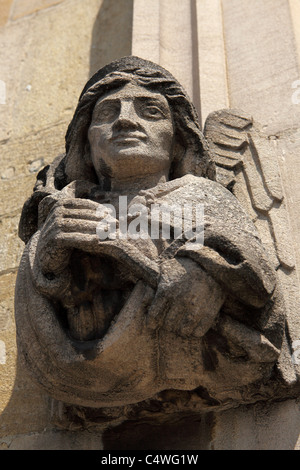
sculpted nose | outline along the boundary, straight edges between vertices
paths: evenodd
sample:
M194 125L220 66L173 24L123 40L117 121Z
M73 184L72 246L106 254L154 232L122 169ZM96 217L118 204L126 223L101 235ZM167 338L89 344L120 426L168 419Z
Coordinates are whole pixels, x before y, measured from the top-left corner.
M117 119L115 124L116 126L124 128L129 127L137 127L138 125L138 117L136 113L132 102L122 102L121 105L119 115Z

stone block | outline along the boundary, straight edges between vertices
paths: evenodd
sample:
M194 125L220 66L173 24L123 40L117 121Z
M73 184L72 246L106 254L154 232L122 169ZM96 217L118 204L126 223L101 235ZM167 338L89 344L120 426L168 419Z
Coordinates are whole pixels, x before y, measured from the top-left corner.
M201 114L203 126L209 113L228 107L228 96L225 51L223 31L222 8L220 0L197 0L197 21L198 43L199 68L200 82L201 106Z
M29 378L26 376L26 372L23 368L20 370L8 365L2 367L6 371L6 375L2 374L0 376L5 386L5 391L0 385L0 392L1 396L0 407L1 418L0 423L0 437L25 433L39 432L42 433L45 428L49 423L49 400L47 396L41 393L39 388L31 383ZM22 376L22 387L20 386L21 374Z
M119 1L103 0L99 4L99 9L93 25L91 38L90 53L90 75L94 74L101 67L114 60L132 54L132 42L133 4L137 0L121 0L122 9ZM151 7L154 8L153 1L151 0ZM147 20L151 20L148 16ZM82 2L86 5L87 2Z
M289 0L290 9L291 13L291 18L292 20L295 39L298 56L298 63L300 63L300 2L297 0Z
M0 273L14 269L18 268L24 246L24 244L18 237L18 229L20 214L18 213L13 216L3 217L0 221L0 240L4 241L0 245Z
M20 91L23 85L22 73L29 42L29 21L24 21L21 26L15 23L10 23L4 28L0 29L1 68L0 77L5 87L5 104L0 104L0 142L4 143L13 135L14 123L17 119L17 116L14 112L15 103L20 100Z
M1 1L0 18L0 27L2 27L6 24L10 14L12 3L13 5L13 0L3 0Z
M198 78L198 69L194 77L193 62L195 58L194 51L192 45L192 23L191 2L184 0L175 0L171 2L168 0L160 0L160 65L169 70L184 87L199 111L199 90L195 78Z
M15 178L11 180L3 180L1 183L1 191L0 214L3 215L7 215L13 213L19 212L19 214L24 202L31 193L35 182L35 179L33 175L28 176L22 175L22 176Z
M3 429L4 423L2 419L2 413L6 408L11 399L14 387L15 382L16 370L15 366L17 353L16 350L16 341L15 339L16 335L14 326L11 324L9 328L4 331L0 331L0 339L2 346L5 350L5 357L1 356L4 360L0 363L0 417L1 415L0 424L0 436Z
M60 3L65 0L26 0L15 0L13 7L11 20L15 20L24 16L26 16L36 12L42 9L48 8L52 6L58 5Z
M160 24L159 17L160 9L159 0L154 0L150 3L146 0L135 0L134 5L133 25L132 42L132 54L154 62L159 63L160 39Z
M76 432L70 432L57 430L55 431L46 431L39 433L34 433L24 434L17 436L7 436L0 441L0 449L19 450L102 450L102 437L101 433L92 433L88 431Z
M14 289L14 280L15 274L11 273L0 277L0 301L3 306L7 306L6 314L10 317L5 329L0 332L0 341L5 344L5 362L0 365L0 437L25 433L42 432L49 422L49 400L47 396L41 392L40 388L32 382L32 381L23 365L19 362L16 341L16 332L13 317ZM5 448L6 439L0 439L0 448Z
M299 122L300 108L296 109L292 102L292 83L299 78L297 52L295 46L294 32L290 12L289 2L280 0L254 0L250 2L246 0L223 0L224 34L226 51L230 106L239 108L252 114L254 119L266 126L266 130L269 134L276 133L295 125Z
M0 332L7 330L14 325L14 288L15 284L16 272L12 272L0 276Z
M4 183L23 176L30 176L34 177L44 166L52 162L56 156L64 152L65 148L65 144L64 139L68 124L67 121L60 121L41 129L35 133L13 138L4 143L0 144L1 155L0 170L0 181Z
M212 449L217 450L294 450L299 449L299 437L300 415L299 402L296 400L288 400L281 403L265 404L261 403L250 407L241 407L238 409L224 412L215 415L216 417L212 443Z
M78 100L79 92L89 75L89 67L91 51L91 39L95 20L102 0L92 0L86 3L79 0L61 2L56 8L51 8L25 18L20 22L12 23L0 33L0 48L4 51L1 67L1 78L6 84L7 104L0 108L0 119L3 124L3 128L0 135L0 140L37 133L41 129L60 121L69 120ZM74 31L83 31L83 34L74 34ZM26 61L25 56L31 59Z
M300 235L300 220L299 215L300 193L300 185L299 181L300 167L299 153L300 149L300 129L295 129L281 135L275 141L279 164L285 193L286 203L289 215L289 221L291 228L290 238L293 239L293 247L295 251L296 263L300 267L300 247L299 243ZM300 104L294 107L300 108Z

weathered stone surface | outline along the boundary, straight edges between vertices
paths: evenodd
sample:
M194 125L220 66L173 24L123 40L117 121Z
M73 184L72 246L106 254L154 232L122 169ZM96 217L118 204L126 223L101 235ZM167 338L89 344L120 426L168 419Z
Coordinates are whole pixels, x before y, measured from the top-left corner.
M298 64L300 60L300 6L298 1L296 0L289 0L289 4L290 8L291 16L293 27L293 31L297 49L298 57Z
M198 57L200 96L201 118L203 124L210 113L216 110L229 107L228 90L228 81L226 65L226 56L224 40L222 9L222 2L219 0L196 0L196 6L197 26L193 23L197 30L198 41L197 45L198 49Z
M29 15L42 9L59 4L60 3L65 0L30 0L26 2L23 1L25 0L16 0L14 3L11 15L11 20L15 20L24 16Z
M34 178L30 175L25 175L6 180L2 180L1 184L4 194L1 200L0 209L0 214L3 216L7 216L12 213L13 214L19 212L21 208L24 195L28 195L32 190L34 183Z
M284 192L283 188L286 177L282 171L282 159L278 151L279 147L277 139L269 139L259 124L253 122L250 116L244 114L242 119L238 119L238 113L233 110L223 110L212 113L208 118L205 127L205 134L215 155L216 164L230 173L235 181L231 183L232 190L254 221L274 267L277 271L281 289L285 302L285 307L289 340L286 344L284 353L279 360L281 370L287 382L292 382L296 380L296 370L299 375L299 364L293 363L291 357L294 353L293 344L297 344L300 328L299 305L299 285L297 279L298 274L296 265L297 257L293 238L291 234L291 225L288 210L288 204L284 198ZM290 347L291 354L287 353Z
M271 405L262 404L258 404L252 408L244 408L242 407L238 410L233 410L218 414L215 417L214 437L211 443L211 448L218 450L279 450L299 450L299 431L300 421L299 402L296 400L288 400L288 401Z
M28 376L25 368L21 367L17 358L16 332L14 318L14 288L16 275L16 271L0 275L0 296L1 300L0 311L0 341L2 346L5 350L5 355L1 355L0 366L0 411L1 415L0 424L0 436L6 436L32 432L42 431L49 420L49 416L48 397L42 393L40 389ZM3 448L7 447L5 441L0 440L1 444Z
M57 122L69 120L76 105L78 92L89 75L90 57L97 55L97 60L101 61L101 52L104 47L103 42L99 47L96 36L94 44L92 41L94 25L103 0L93 0L84 4L84 14L82 14L83 4L81 0L66 0L55 7L12 23L0 32L0 43L2 54L1 78L6 84L7 92L7 104L0 107L0 117L2 122L0 140L10 137L19 137L29 134L33 135ZM80 28L84 31L84 35L73 35ZM26 55L30 55L30 60L25 60ZM26 6L31 2L20 2ZM41 99L45 105L40 107ZM128 52L125 48L121 53Z
M200 115L200 100L199 77L198 56L197 43L196 4L187 0L156 0L150 3L146 0L135 0L134 5L133 21L132 54L157 63L169 70L182 84L187 91Z
M34 384L27 375L26 370L17 370L15 377L9 372L15 364L15 351L11 350L8 342L8 353L13 362L7 362L5 366L0 366L6 369L7 374L1 374L5 382L5 386L1 386L1 410L0 433L1 438L0 442L6 442L6 436L37 432L42 432L50 421L49 399L47 395L42 393L39 387Z
M160 0L154 0L150 3L146 0L138 0L134 2L133 20L132 43L132 54L154 62L159 63L160 47Z
M5 409L11 398L14 385L14 376L10 372L11 368L14 364L14 359L16 350L15 333L15 329L10 328L1 333L1 341L3 342L5 350L5 360L0 365L1 378L2 378L0 386L1 396L0 407L1 405L1 411ZM5 426L5 420L2 421L2 415L1 420L2 431L4 431L3 427Z
M12 217L2 217L0 220L0 237L5 239L5 244L0 247L0 273L9 270L16 270L19 264L24 247L24 243L20 242L21 241L15 242L18 237L18 224L20 215L18 214Z
M14 134L14 125L16 118L13 110L18 98L20 101L20 92L22 87L26 87L22 79L22 69L24 65L24 52L28 46L29 31L27 21L22 28L19 27L15 24L11 24L0 30L1 64L1 75L0 79L5 83L6 98L5 103L0 105L0 117L1 121L0 138L0 143L4 143ZM22 43L22 49L20 46Z
M6 274L2 274L0 277L0 292L1 296L0 315L0 332L5 331L12 327L13 333L15 332L14 321L13 291L13 288L15 284L16 272L15 268L15 272L11 272Z
M20 210L23 204L24 197L27 198L31 193L35 183L36 175L44 166L51 162L56 155L60 152L64 144L64 135L66 122L59 122L45 128L41 128L39 132L11 139L7 142L0 144L1 153L0 172L0 179L3 190L3 194L0 205L0 214L8 216ZM11 156L14 155L14 166L11 166Z
M293 126L298 126L300 106L296 107L292 102L292 83L299 78L298 58L295 48L294 30L291 17L289 2L280 0L256 0L249 2L245 0L223 0L224 37L226 54L229 97L230 107L242 109L254 115L256 120L264 125L267 134L275 134Z
M13 5L13 0L4 0L1 2L0 19L0 27L3 27L6 23L9 17L11 9L12 3Z
M23 434L16 436L14 435L5 437L0 444L0 449L3 450L9 449L10 450L99 450L103 450L102 437L102 433L92 433L88 431L70 432L72 433L56 430L54 431L45 431L38 433Z
M291 227L291 231L290 236L293 241L293 245L298 266L300 266L300 247L298 241L300 237L300 224L298 210L299 210L300 192L299 178L300 164L298 156L300 147L300 129L294 129L278 137L274 142L279 163L283 182L286 199L286 203L289 213L289 223ZM300 108L300 104L294 106Z
M252 401L251 385L271 379L280 382L282 377L273 373L279 356L284 332L284 308L274 268L269 262L252 221L232 193L215 181L213 154L199 129L196 112L181 86L167 71L152 63L131 56L112 63L95 74L85 86L66 136L66 153L38 175L34 193L25 205L20 224L20 235L27 244L21 261L16 289L16 314L19 350L31 373L50 395L59 400L83 407L120 407L145 401L168 389L192 391L201 387L215 403ZM208 133L215 146L228 146L241 154L252 191L250 198L255 209L269 211L273 201L265 206L257 202L266 196L263 181L255 199L257 182L253 151L246 137L253 120L236 112L225 111L218 114ZM156 220L152 212L153 205L163 208L185 207L185 212L173 216L171 222L172 232L150 238L148 230ZM123 223L120 195L126 196L128 216L132 227L136 210L146 213L146 230L141 221L139 235L133 238L121 228ZM205 219L197 220L197 212L190 212L189 219L193 232L177 233L178 225L193 204L203 206ZM104 220L116 227L112 237L100 238L99 225ZM116 211L108 220L102 212L106 202ZM249 178L247 163L253 167L253 175ZM196 237L204 230L204 242ZM247 159L244 150L247 144Z

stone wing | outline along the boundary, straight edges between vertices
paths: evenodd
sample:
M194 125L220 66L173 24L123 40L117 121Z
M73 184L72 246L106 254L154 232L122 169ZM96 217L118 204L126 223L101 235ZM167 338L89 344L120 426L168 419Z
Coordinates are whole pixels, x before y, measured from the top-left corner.
M295 383L300 372L299 350L300 312L299 284L296 269L288 215L276 152L276 141L264 134L262 127L258 123L254 122L251 116L238 110L230 109L224 109L210 114L205 122L204 133L209 145L211 155L216 165L216 180L234 194L251 217L254 223L271 262L277 272L286 307L286 336L279 363L279 367L287 383Z

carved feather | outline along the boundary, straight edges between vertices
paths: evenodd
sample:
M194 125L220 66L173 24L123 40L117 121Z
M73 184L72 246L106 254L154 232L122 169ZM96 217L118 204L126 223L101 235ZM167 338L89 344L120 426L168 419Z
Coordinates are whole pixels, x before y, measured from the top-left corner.
M284 347L282 357L279 361L279 366L285 379L290 383L296 381L296 373L300 374L300 367L291 360L293 356L293 345L298 345L300 326L299 299L299 284L295 264L295 258L287 208L285 203L283 187L276 152L275 141L265 134L259 124L253 121L251 116L238 110L230 109L224 109L210 114L207 118L204 129L204 135L208 142L212 158L215 162L217 170L217 182L225 186L235 195L252 219L268 254L273 267L277 270L279 283L284 297L287 322L287 333L288 345ZM287 358L287 349L290 350Z

